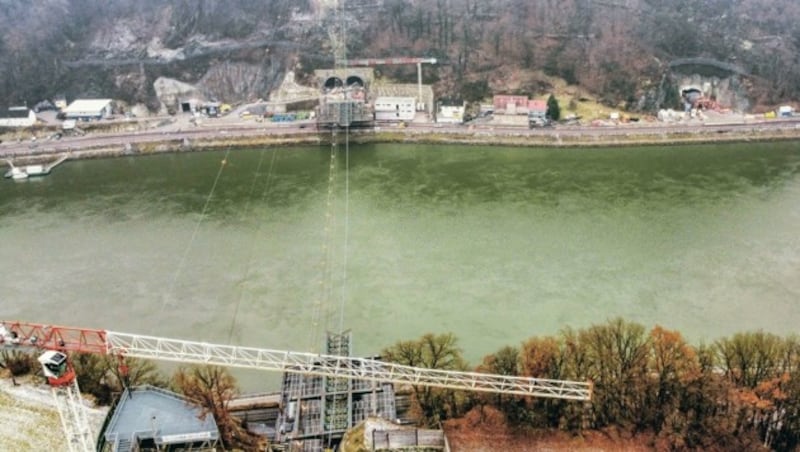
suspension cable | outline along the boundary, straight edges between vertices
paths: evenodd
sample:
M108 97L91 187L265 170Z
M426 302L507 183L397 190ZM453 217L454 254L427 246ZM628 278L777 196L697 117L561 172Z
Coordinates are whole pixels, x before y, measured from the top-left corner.
M243 285L249 278L255 253L254 247L249 247L249 251L242 284L239 284L237 297L231 322L228 333L228 343L232 344L233 334L237 322L239 310L243 296ZM258 178L266 150L261 153L259 160L246 202L245 211L245 218L249 218L252 207L251 199L257 183ZM272 176L278 152L277 147L273 151L266 177L265 185L260 198L262 206L271 187ZM255 233L256 238L261 234L263 222L259 221Z
M349 165L349 125L345 127L345 174L344 215L344 230L343 261L340 309L338 331L341 334L344 330L344 311L348 293L347 290L347 276L348 258L349 252L348 248L349 244Z
M319 282L320 292L312 310L312 326L310 332L310 350L317 351L321 341L320 330L323 326L327 327L328 317L327 312L332 292L333 279L332 262L334 253L331 243L336 223L334 206L335 202L336 164L337 140L336 129L331 129L331 144L327 194L326 199L325 219L323 233L322 260L320 264L320 278Z
M199 217L196 223L189 241L186 246L172 279L169 287L161 306L158 318L162 315L169 301L174 294L175 286L183 271L188 255L194 244L201 225L205 218L212 198L225 167L226 167L231 148L228 147L224 156L220 163L220 165L209 193L207 196ZM155 323L151 325L151 333L156 325Z

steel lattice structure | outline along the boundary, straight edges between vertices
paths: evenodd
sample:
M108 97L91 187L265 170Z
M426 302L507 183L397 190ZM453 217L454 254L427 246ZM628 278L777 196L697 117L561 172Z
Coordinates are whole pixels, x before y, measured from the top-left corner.
M322 376L334 378L344 378L481 392L585 401L591 400L593 386L588 382L557 380L488 374L484 373L430 369L402 365L371 359L214 344L100 330L63 327L17 322L0 322L0 346L26 346L63 351L84 352L186 363L205 364Z
M53 396L70 452L86 452L95 450L95 440L89 425L86 409L83 404L76 378L69 385L51 388Z
M436 64L437 60L434 58L401 57L400 57L395 57L391 58L378 58L356 59L347 60L347 66L366 66L389 65L420 64Z

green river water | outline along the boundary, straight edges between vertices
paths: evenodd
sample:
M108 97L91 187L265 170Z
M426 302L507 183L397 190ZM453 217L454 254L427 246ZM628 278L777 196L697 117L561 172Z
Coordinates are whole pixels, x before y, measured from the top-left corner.
M800 143L609 149L543 149L402 145L351 146L347 173L341 147L331 182L329 147L232 150L223 166L224 151L66 162L44 178L22 182L0 180L0 303L3 319L81 326L202 341L304 351L321 351L324 330L352 329L356 355L369 355L399 340L416 338L427 332L454 332L471 363L505 345L515 345L534 335L552 334L567 326L582 327L619 316L651 327L656 324L679 330L693 342L708 341L739 331L761 329L780 334L797 333L800 320Z

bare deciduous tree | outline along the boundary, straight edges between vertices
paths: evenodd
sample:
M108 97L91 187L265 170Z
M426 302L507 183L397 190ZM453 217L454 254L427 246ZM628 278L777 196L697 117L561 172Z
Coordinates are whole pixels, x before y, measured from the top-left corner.
M242 425L239 420L233 417L227 409L228 402L239 393L235 378L224 368L216 366L205 365L203 366L180 367L173 377L174 386L185 396L199 403L203 410L203 415L212 415L218 425L223 446L227 448L240 448L246 450L262 450L265 446L260 438L248 432Z

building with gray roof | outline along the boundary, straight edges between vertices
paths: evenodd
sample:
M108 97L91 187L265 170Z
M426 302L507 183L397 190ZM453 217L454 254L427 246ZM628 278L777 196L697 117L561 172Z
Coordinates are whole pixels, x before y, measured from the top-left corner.
M142 386L125 390L101 434L99 450L113 452L192 450L214 450L220 438L219 430L212 415L203 416L202 409L186 398L170 391L149 386Z
M62 111L66 119L72 119L88 121L93 120L97 120L109 117L112 113L113 109L112 104L112 99L78 99L73 102Z

